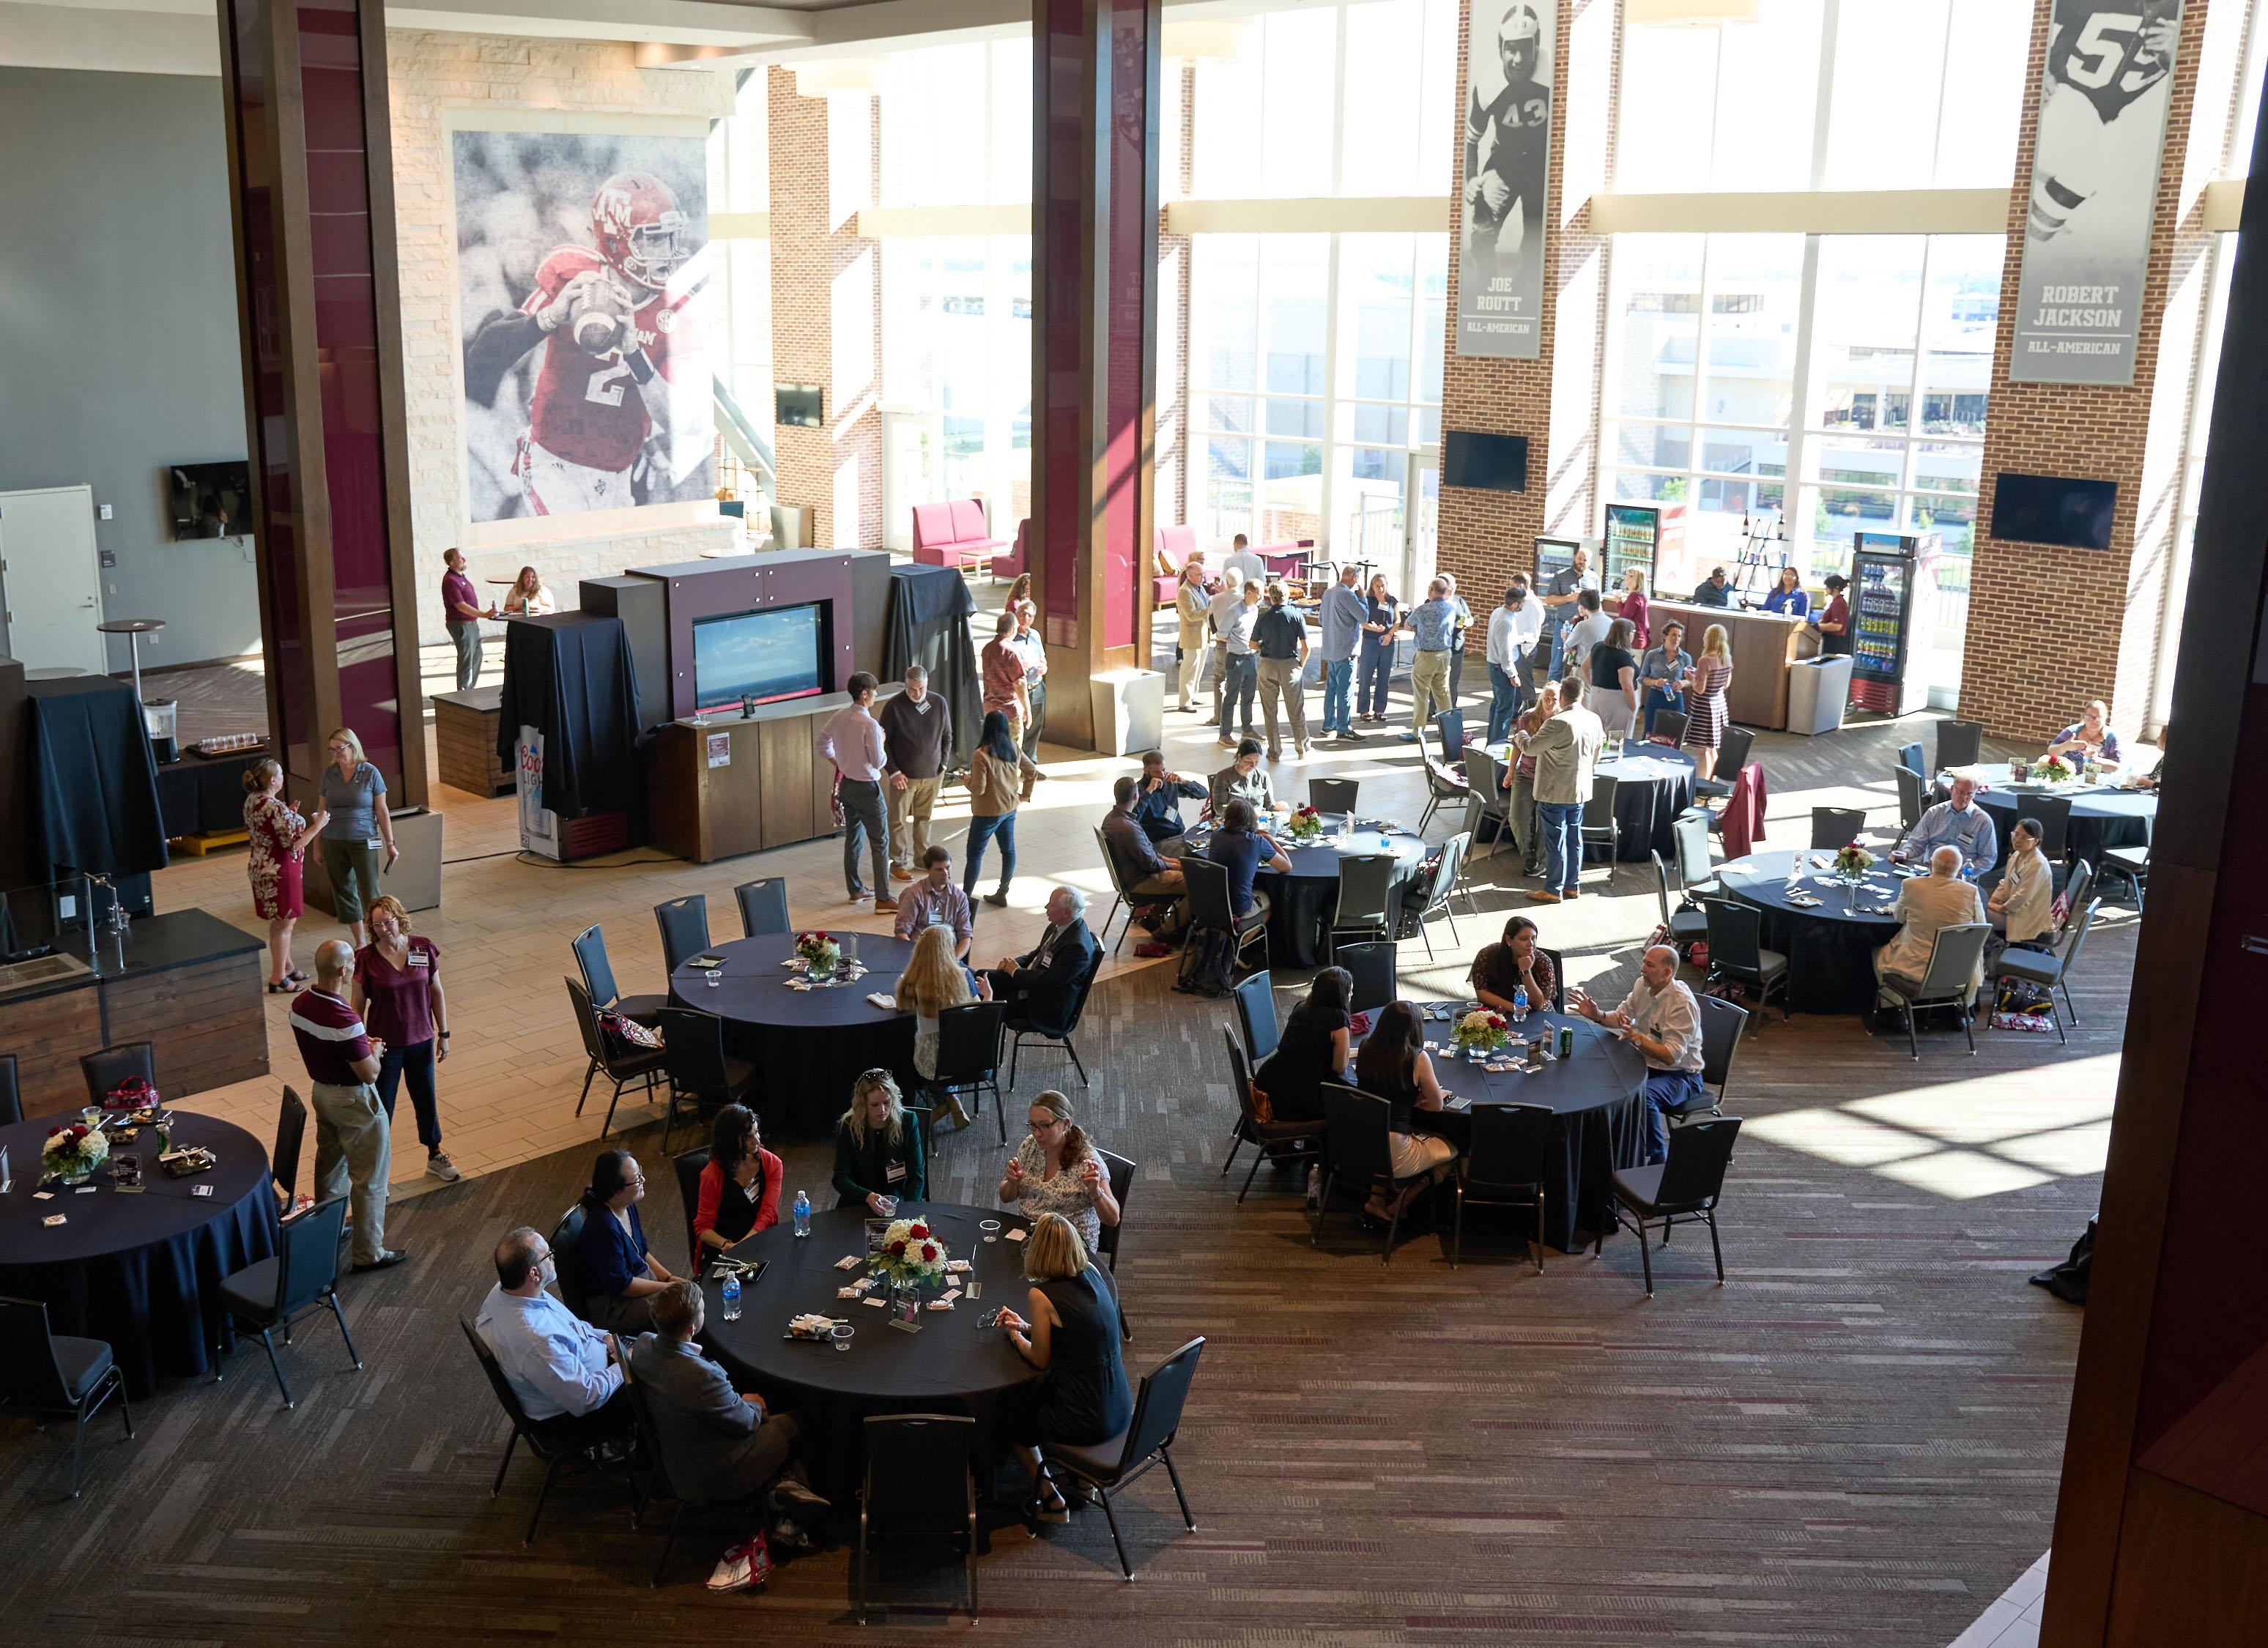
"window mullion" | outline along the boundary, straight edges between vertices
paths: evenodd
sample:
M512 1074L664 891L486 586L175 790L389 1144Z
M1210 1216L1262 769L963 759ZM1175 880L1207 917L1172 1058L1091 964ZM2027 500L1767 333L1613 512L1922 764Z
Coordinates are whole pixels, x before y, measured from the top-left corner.
M1341 234L1334 232L1328 238L1325 323L1323 327L1324 370L1322 428L1320 438L1322 461L1319 496L1319 546L1329 556L1334 546L1337 423L1335 416L1338 394L1337 366L1339 353ZM1344 47L1344 8L1339 12L1341 43ZM1334 189L1338 173L1334 160Z
M1796 529L1793 535L1808 562L1814 551L1812 519L1800 507L1804 487L1815 478L1816 457L1811 435L1815 408L1822 387L1823 364L1817 360L1815 327L1822 236L1807 235L1800 287L1796 355L1792 372L1792 394L1788 423L1788 455L1782 497L1782 532L1792 519ZM1830 29L1835 0L1829 0L1829 18Z

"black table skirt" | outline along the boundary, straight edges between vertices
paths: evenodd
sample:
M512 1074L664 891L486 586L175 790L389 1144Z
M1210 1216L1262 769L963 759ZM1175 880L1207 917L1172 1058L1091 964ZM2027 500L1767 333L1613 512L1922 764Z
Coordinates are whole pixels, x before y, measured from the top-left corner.
M1787 853L1754 856L1765 867L1758 882L1743 886L1737 876L1722 882L1730 896L1761 910L1761 945L1788 957L1788 1005L1791 1011L1821 1014L1859 1014L1872 1011L1879 988L1872 960L1875 952L1895 936L1901 923L1894 917L1852 919L1847 913L1848 893L1838 885L1823 888L1815 874L1804 886L1808 894L1824 901L1816 909L1793 909L1783 903ZM1862 889L1860 902L1874 895L1889 902L1892 894L1870 894Z
M1255 887L1267 894L1272 904L1268 926L1270 963L1272 967L1307 968L1322 966L1326 952L1325 933L1336 911L1338 850L1333 845L1296 846L1286 838L1278 838L1293 866L1291 874L1263 869L1256 873ZM1398 861L1388 909L1398 910L1400 895L1418 874L1429 850L1420 837L1397 828L1390 838ZM1190 851L1201 853L1204 838L1201 832L1190 844Z
M161 1379L208 1374L210 1351L225 1330L217 1290L222 1278L277 1252L278 1223L265 1152L250 1133L214 1118L183 1115L174 1132L175 1143L209 1144L221 1156L217 1168L187 1180L169 1180L155 1166L154 1137L146 1131L135 1145L150 1187L140 1198L119 1198L103 1171L92 1181L102 1187L90 1197L60 1190L49 1202L31 1201L38 1173L37 1143L58 1118L42 1118L0 1130L9 1148L17 1188L4 1200L25 1204L11 1210L0 1246L0 1294L44 1301L53 1332L107 1341L132 1398L154 1395ZM50 1262L36 1260L38 1245L48 1233L38 1219L50 1212L106 1224L100 1239L114 1247ZM208 1181L215 1185L210 1217L184 1231L185 1203L202 1213L205 1203L189 1201L189 1186Z
M1675 820L1692 806L1694 777L1690 759L1686 757L1683 772L1658 777L1627 779L1618 784L1615 813L1618 833L1615 862L1646 864L1652 853L1660 852L1666 864L1675 863ZM1493 820L1484 820L1476 829L1476 844L1495 841L1499 828ZM1586 863L1608 863L1607 849L1594 845L1586 847ZM1654 752L1676 761L1682 753L1663 749Z
M2104 850L2111 847L2144 845L2149 841L2150 823L2155 813L2155 796L2111 793L2081 797L2074 806L2067 824L2066 850L2072 857L2083 858L2100 869ZM2024 810L2021 798L2007 792L1989 790L1977 793L1977 801L1994 821L1998 841L1998 864L2006 864L2011 829Z
M157 791L165 834L170 838L242 829L246 794L242 784L243 775L254 763L269 758L265 748L207 758L186 752L179 761L157 767Z

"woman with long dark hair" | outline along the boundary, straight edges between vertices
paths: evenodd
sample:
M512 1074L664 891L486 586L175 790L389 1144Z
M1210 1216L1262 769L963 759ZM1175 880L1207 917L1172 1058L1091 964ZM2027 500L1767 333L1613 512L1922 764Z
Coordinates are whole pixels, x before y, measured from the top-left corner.
M676 1278L648 1248L636 1206L646 1189L644 1172L629 1150L615 1149L600 1152L578 1204L582 1218L581 1232L571 1253L561 1255L561 1293L572 1310L594 1326L621 1335L652 1331L652 1297Z
M1351 975L1344 968L1331 966L1316 974L1307 996L1294 1008L1283 1027L1278 1048L1254 1074L1254 1086L1266 1094L1272 1116L1276 1121L1322 1121L1326 1114L1321 1087L1323 1083L1346 1081L1351 1062Z
M1391 1205L1384 1199L1391 1187L1374 1188L1364 1210L1371 1217L1383 1221L1395 1217L1439 1178L1457 1152L1447 1139L1418 1129L1417 1113L1437 1115L1443 1110L1444 1098L1424 1045L1421 1019L1409 1002L1395 1002L1384 1009L1357 1057L1357 1078L1360 1089L1387 1100L1391 1107L1388 1140L1393 1172L1398 1180L1418 1176Z
M748 1236L776 1225L784 1168L779 1158L762 1147L756 1115L736 1103L720 1109L712 1125L709 1158L700 1174L694 1225L696 1242L702 1251L726 1249Z
M971 819L963 875L963 893L974 895L987 842L998 841L1001 859L1001 875L997 891L984 895L984 902L1005 907L1015 865L1014 821L1017 807L1029 797L1040 769L1019 748L1009 717L997 709L986 714L963 781L970 797Z

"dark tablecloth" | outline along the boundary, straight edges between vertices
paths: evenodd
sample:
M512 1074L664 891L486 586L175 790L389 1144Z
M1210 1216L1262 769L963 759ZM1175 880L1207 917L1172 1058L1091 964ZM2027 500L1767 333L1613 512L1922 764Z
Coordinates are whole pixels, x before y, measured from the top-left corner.
M703 1343L741 1389L754 1390L778 1410L795 1412L805 1432L803 1460L819 1491L840 1505L852 1505L863 1462L862 1421L868 1414L911 1411L967 1414L977 1418L979 1459L993 1457L1005 1442L996 1422L1005 1403L1039 1379L999 1329L980 1327L980 1319L1004 1304L1028 1317L1027 1284L1022 1278L1022 1244L1005 1240L1005 1230L1028 1227L1019 1215L968 1205L905 1203L898 1215L926 1218L954 1258L970 1260L983 1294L947 1312L923 1312L921 1333L890 1328L884 1310L836 1298L836 1291L865 1272L835 1269L842 1257L865 1253L863 1209L814 1210L811 1238L797 1240L790 1219L736 1246L734 1256L769 1262L762 1278L744 1289L740 1321L726 1323L715 1280L703 1278L708 1301ZM787 1321L806 1311L850 1320L858 1329L849 1350L785 1338ZM1003 1240L986 1245L976 1226L985 1218L1002 1221Z
M1856 911L1851 892L1815 867L1824 853L1804 852L1805 875L1797 891L1822 901L1814 909L1789 903L1787 877L1794 852L1758 852L1721 866L1718 878L1730 895L1763 911L1761 945L1786 954L1789 960L1789 1009L1820 1014L1865 1013L1873 1008L1878 987L1873 966L1874 952L1894 937L1900 924L1896 916L1869 913L1867 906L1895 906L1900 881L1882 861L1856 889Z
M640 723L635 666L625 632L618 618L578 612L513 620L506 625L505 666L500 695L497 755L507 771L516 769L519 728L531 725L544 734L541 806L566 820L594 813L638 811L644 796L638 753Z
M278 1225L266 1152L251 1133L216 1118L178 1112L173 1143L215 1149L219 1164L207 1173L173 1180L156 1166L156 1135L146 1129L134 1144L114 1146L140 1155L147 1189L139 1196L117 1194L105 1168L90 1181L99 1188L86 1196L56 1187L50 1201L34 1201L40 1143L60 1117L36 1118L0 1129L0 1142L8 1151L16 1188L0 1200L0 1294L44 1301L54 1332L107 1341L133 1398L153 1394L161 1379L205 1374L224 1323L217 1287L224 1276L276 1253ZM58 1212L69 1222L50 1230L41 1220ZM193 1185L211 1184L210 1199L192 1196Z
M1675 863L1675 846L1672 826L1675 820L1692 805L1695 769L1694 759L1683 750L1656 745L1598 766L1595 776L1618 779L1615 813L1619 829L1617 857L1620 862L1646 864L1651 853L1659 852L1668 864Z
M2099 869L2105 848L2145 844L2159 805L2156 795L2106 789L2075 796L2066 834L2066 848L2072 857L2087 859ZM1997 787L1977 792L1976 801L1993 820L1998 837L1999 864L2006 864L2011 828L2026 810L2023 791Z
M129 683L96 675L27 682L34 798L9 797L10 806L28 799L38 807L40 879L48 879L56 865L120 878L153 871L169 863L157 791L156 765L139 705Z
M770 935L714 945L705 953L723 958L721 982L711 988L702 968L682 966L671 975L671 997L680 1004L718 1014L725 1020L725 1049L758 1067L758 1104L764 1129L806 1138L828 1136L848 1106L855 1078L870 1068L889 1069L905 1091L917 1079L913 1065L914 1018L875 1007L868 995L890 995L912 952L913 943L887 935L857 934L865 976L848 985L797 992L784 982L794 974L782 964L794 953L792 935Z
M1378 822L1366 820L1367 828L1343 844L1328 839L1308 846L1296 845L1278 826L1269 830L1292 865L1289 874L1263 868L1256 875L1255 888L1266 893L1272 902L1269 923L1270 954L1272 966L1306 968L1322 965L1326 948L1323 935L1336 913L1340 859L1344 856L1380 851ZM1420 837L1398 828L1390 828L1388 836L1397 863L1389 910L1396 909L1401 894L1418 872L1431 849ZM1202 857L1210 830L1199 828L1186 835L1189 852Z
M256 762L269 758L264 748L208 758L185 752L179 761L157 767L156 785L165 835L169 838L244 828L243 810L247 798L242 776Z

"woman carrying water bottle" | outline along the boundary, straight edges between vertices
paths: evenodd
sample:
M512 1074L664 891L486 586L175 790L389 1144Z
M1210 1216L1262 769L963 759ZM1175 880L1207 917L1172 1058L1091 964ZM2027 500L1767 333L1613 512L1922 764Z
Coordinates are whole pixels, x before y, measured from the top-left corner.
M1525 1012L1535 1012L1552 1008L1557 984L1550 960L1537 945L1537 924L1527 916L1515 915L1506 923L1501 942L1485 946L1476 957L1469 977L1477 1000L1484 1005L1511 1015L1521 1012L1515 993L1525 990Z

